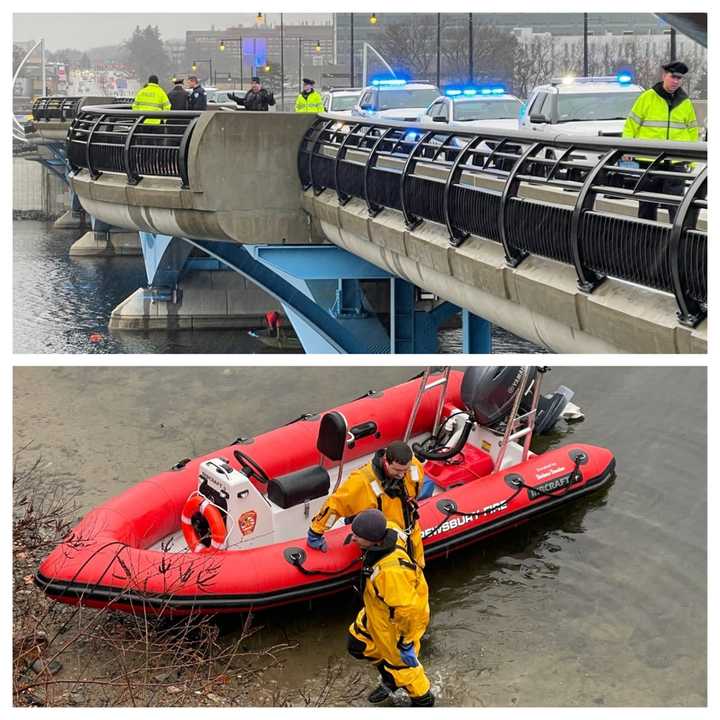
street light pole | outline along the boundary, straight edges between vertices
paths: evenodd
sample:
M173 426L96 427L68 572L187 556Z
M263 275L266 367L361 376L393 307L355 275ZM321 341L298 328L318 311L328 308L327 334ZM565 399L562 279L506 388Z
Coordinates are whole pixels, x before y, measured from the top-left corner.
M589 77L588 62L588 13L583 13L583 77Z
M671 27L670 36L670 58L673 62L676 58L676 31L674 27Z
M469 21L468 31L469 43L468 41L469 51L469 62L468 66L469 74L469 84L472 85L474 73L473 72L473 26L472 13L468 13L468 23Z
M351 11L350 16L350 87L354 87L354 15Z
M284 79L285 75L284 70L284 28L283 13L280 13L280 36L281 44L280 49L281 81L281 111L284 111Z
M436 76L436 84L439 88L440 84L440 73L441 57L440 53L441 39L441 14L437 12L437 53Z

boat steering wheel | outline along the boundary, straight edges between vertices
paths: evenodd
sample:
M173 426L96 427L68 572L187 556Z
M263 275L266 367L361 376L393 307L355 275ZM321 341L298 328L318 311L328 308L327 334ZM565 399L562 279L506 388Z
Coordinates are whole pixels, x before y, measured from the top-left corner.
M262 483L267 485L271 479L261 466L252 458L239 450L234 450L234 455L236 459L241 465L241 471L250 478L254 476Z

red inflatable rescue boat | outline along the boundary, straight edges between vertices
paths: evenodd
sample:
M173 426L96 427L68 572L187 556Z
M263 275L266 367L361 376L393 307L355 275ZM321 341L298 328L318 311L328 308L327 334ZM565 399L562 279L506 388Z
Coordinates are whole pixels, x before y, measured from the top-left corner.
M529 450L533 433L549 431L559 419L580 415L567 388L542 396L539 384L545 369L528 367L472 367L464 372L442 369L380 392L374 392L322 414L309 415L254 438L239 438L234 444L199 458L187 460L131 488L88 513L57 548L41 564L34 580L50 597L61 602L140 613L186 614L247 611L305 600L347 589L356 579L360 569L359 547L346 541L351 531L341 518L327 533L328 553L308 549L305 539L310 520L340 481L392 441L406 438L424 464L426 482L419 506L426 558L430 561L567 504L607 484L613 478L615 461L609 449L574 442L536 455Z

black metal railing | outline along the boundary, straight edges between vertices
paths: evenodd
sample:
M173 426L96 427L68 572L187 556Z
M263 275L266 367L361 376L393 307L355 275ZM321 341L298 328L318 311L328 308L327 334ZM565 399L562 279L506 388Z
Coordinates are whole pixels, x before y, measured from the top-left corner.
M407 123L359 120L321 114L302 139L298 156L298 170L303 187L317 194L333 189L341 205L356 197L365 201L371 217L388 207L401 211L410 230L426 219L446 225L449 245L458 246L474 233L502 244L508 265L515 266L531 253L574 265L581 290L591 293L608 275L675 295L680 323L695 327L706 315L707 289L707 233L697 226L699 211L707 208L707 152L705 143L652 143L618 138L544 137L528 132L476 131ZM658 207L668 208L672 223L656 220ZM672 193L657 190L665 177L673 181ZM638 204L640 217L635 217L634 204Z
M32 116L34 121L47 121L51 120L66 121L70 120L76 117L78 109L82 106L87 98L79 96L47 96L38 98L33 102L32 111ZM117 97L115 98L107 98L106 102L116 104L132 104L133 98L127 98Z
M189 188L188 165L188 149L193 130L201 113L188 111L156 112L139 112L107 106L83 107L69 128L66 143L67 157L73 172L83 168L87 169L94 180L104 172L123 173L130 184L136 185L145 177L176 177L181 179L183 188Z

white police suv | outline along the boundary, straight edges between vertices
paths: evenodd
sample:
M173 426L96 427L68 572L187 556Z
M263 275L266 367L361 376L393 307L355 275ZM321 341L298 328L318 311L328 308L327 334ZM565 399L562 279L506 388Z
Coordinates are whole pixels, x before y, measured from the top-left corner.
M490 129L518 129L520 112L523 106L521 100L507 92L503 85L483 85L475 87L452 87L445 90L443 95L435 100L419 118L421 122L444 123L461 123L469 128Z
M357 103L353 108L352 115L356 117L379 118L415 122L431 103L441 94L437 86L429 83L408 81L395 78L373 80L369 86L364 89Z
M599 77L569 77L554 79L548 84L536 87L530 95L520 121L520 127L537 133L560 134L579 134L621 136L625 121L635 101L643 91L642 87L633 83L631 74L623 72L615 76Z
M348 115L352 113L353 106L357 103L362 92L362 88L332 88L323 94L323 106L325 111L337 114Z

